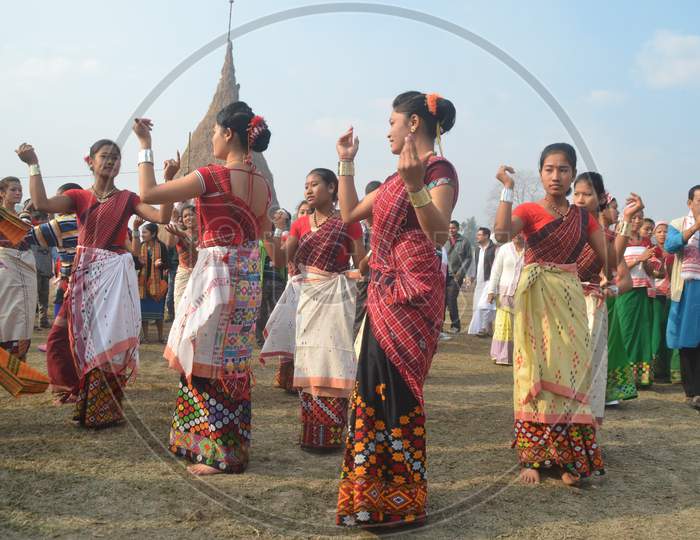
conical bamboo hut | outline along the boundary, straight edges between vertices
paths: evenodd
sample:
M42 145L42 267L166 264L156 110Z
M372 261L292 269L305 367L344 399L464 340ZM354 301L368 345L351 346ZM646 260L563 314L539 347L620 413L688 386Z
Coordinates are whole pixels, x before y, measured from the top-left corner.
M192 134L191 139L182 156L182 165L180 175L185 174L196 168L219 161L212 156L211 134L214 127L217 113L225 106L232 102L239 100L239 92L240 86L236 81L232 50L232 42L228 41L224 63L221 72L221 76L217 88L207 112ZM263 155L258 153L254 153L254 162L259 171L269 180L272 193L272 208L278 207L278 203L272 174Z

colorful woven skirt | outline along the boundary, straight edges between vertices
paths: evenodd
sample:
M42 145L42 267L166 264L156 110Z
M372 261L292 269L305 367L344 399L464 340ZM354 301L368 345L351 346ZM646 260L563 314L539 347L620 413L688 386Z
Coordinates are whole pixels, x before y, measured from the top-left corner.
M494 325L494 331L490 353L491 358L499 365L512 365L513 351L513 311L509 308L504 308L499 306L497 310Z
M611 402L632 399L638 396L634 375L634 371L632 363L629 359L624 343L624 339L619 321L619 316L617 312L617 299L609 297L607 301L608 311L608 370L606 390L606 402Z
M654 346L658 347L660 331L654 320L653 311L653 299L647 295L647 289L639 287L632 290L616 298L615 309L617 323L627 355L632 363L635 382L638 387L650 386L653 382L652 364L655 351Z
M347 423L347 412L349 400L347 398L314 396L306 392L300 392L301 416L302 429L300 443L303 448L318 449L337 449L343 447L343 433Z
M158 301L148 296L140 301L141 309L141 315L142 321L162 321L164 317L165 298Z
M21 358L12 354L4 348L0 347L0 386L4 387L11 395L18 396L22 394L37 393L42 393L48 388L49 380L46 376L31 367Z
M81 381L73 419L83 427L99 429L121 423L124 419L121 403L124 393L123 388L128 377L124 374L115 374L109 371L104 371L98 367L88 372Z
M520 465L525 468L537 469L558 466L564 471L583 478L595 475L601 475L605 473L601 450L596 441L596 431L594 426L585 424L546 424L516 420L514 429L515 439L512 445L517 449Z
M397 370L386 356L373 334L369 324L365 328L358 368L356 388L351 401L350 420L340 484L336 520L338 525L376 526L382 524L398 525L425 521L427 496L425 415L422 408Z
M240 399L234 399L221 381L202 378L193 376L190 383L181 377L169 440L170 450L177 455L184 457L194 463L208 465L226 473L243 473L248 464L251 433L251 417L250 380Z

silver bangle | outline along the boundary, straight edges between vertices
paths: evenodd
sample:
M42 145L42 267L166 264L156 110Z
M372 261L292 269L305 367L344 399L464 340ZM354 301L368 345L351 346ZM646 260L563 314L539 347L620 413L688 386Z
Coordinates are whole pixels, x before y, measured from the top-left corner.
M279 228L275 228L274 235L273 233L274 238L281 238L284 231L283 229Z
M612 293L615 297L619 296L619 287L616 285L612 285L607 288L612 292Z
M514 199L514 192L512 188L504 187L501 192L500 197L500 201L503 202L509 203L513 203Z
M41 175L41 171L39 165L37 164L31 164L33 165L29 165L29 176L37 176Z
M138 165L143 163L147 163L154 164L154 154L152 149L141 149L138 153Z

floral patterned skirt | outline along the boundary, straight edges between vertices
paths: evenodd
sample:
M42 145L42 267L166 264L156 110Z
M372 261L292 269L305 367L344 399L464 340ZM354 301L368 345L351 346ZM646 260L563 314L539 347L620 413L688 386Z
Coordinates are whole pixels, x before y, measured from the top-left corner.
M513 446L517 449L520 463L522 467L536 469L558 466L563 470L576 476L585 478L594 475L601 475L605 473L603 460L601 451L596 441L596 431L594 426L585 424L547 424L516 420Z
M419 523L425 520L427 496L425 419L424 411L396 369L383 352L367 323L364 331L355 391L351 401L349 427L339 490L336 520L338 525L351 525L369 526Z
M194 463L207 465L218 469L226 473L242 473L248 465L251 433L251 416L250 381L240 397L235 400L221 381L202 378L192 376L190 384L184 377L181 378L170 432L169 445L172 452L189 460Z
M121 403L124 395L124 387L128 378L125 373L117 374L96 368L88 372L81 381L75 408L73 420L78 422L83 427L99 429L122 423L124 419Z
M302 447L314 449L338 449L343 447L343 434L347 421L348 398L315 396L305 392L300 392L301 416L302 429L300 443Z

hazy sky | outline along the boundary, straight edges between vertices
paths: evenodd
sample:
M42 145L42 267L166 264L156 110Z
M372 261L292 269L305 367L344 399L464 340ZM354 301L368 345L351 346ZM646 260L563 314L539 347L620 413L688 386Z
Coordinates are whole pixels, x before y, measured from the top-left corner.
M301 200L305 175L312 167L336 167L335 139L351 123L362 140L356 164L358 187L391 174L397 163L386 142L391 99L408 89L437 92L455 102L458 122L445 139L445 152L459 172L461 193L454 217L461 220L473 215L482 223L496 168L504 161L519 170L535 170L540 150L548 143L572 140L554 114L536 93L506 66L476 46L430 26L402 19L370 14L332 14L287 21L254 32L234 41L234 59L242 98L267 119L273 134L267 156L282 206L291 207ZM684 213L686 189L700 181L698 119L700 85L700 4L696 2L492 2L393 0L394 5L423 11L461 25L506 51L547 87L579 128L610 191L620 196L633 189L642 195L652 218L671 218ZM116 138L137 105L177 63L227 30L227 0L72 1L60 2L26 0L2 4L3 30L0 45L0 175L27 175L13 151L21 141L36 145L49 191L70 180L90 185L83 157L92 142L101 137ZM155 120L154 150L159 161L185 148L187 136L207 111L225 54L223 46L189 69L157 101L147 113ZM320 2L297 0L235 1L233 27L277 11ZM136 190L136 146L132 136L125 145L119 185ZM592 165L580 163L581 172Z

